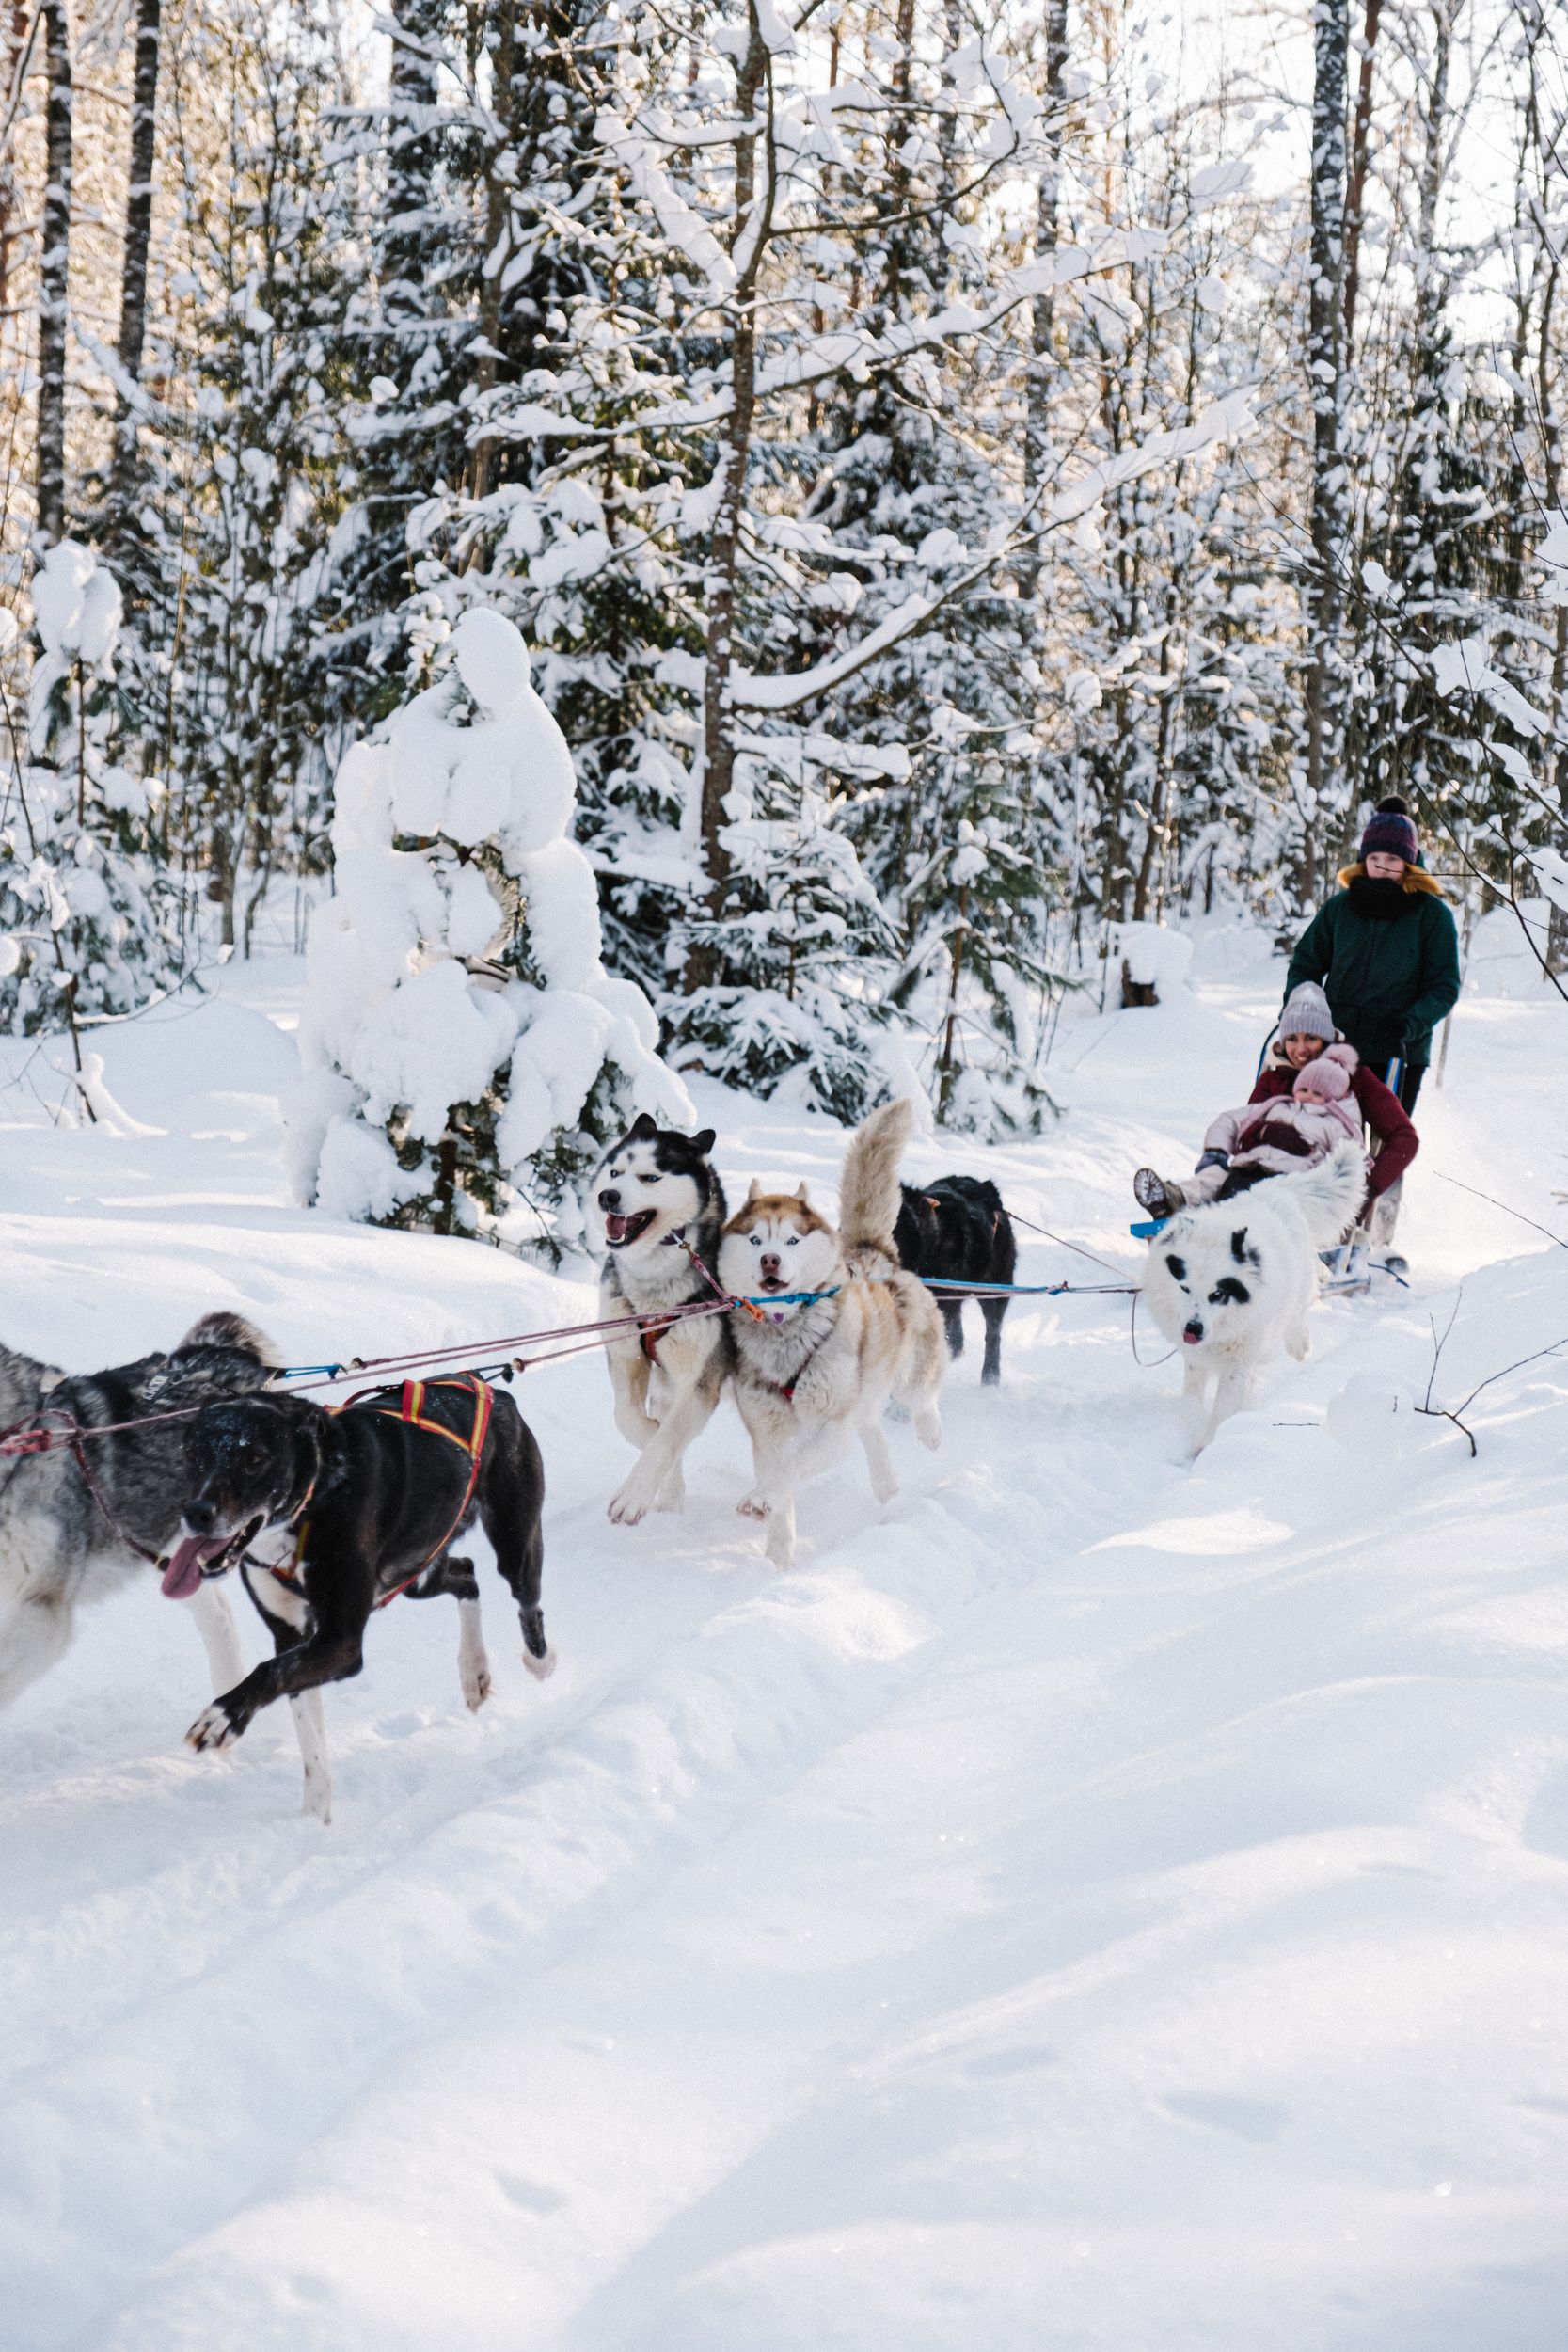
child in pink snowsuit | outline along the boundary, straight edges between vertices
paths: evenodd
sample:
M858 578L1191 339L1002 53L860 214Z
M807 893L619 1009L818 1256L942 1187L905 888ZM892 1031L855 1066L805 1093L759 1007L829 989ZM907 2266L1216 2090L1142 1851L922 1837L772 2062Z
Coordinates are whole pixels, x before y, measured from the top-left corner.
M1237 1170L1257 1170L1257 1178L1286 1173L1323 1161L1339 1140L1361 1140L1361 1110L1352 1088L1358 1058L1353 1046L1337 1041L1297 1073L1290 1096L1251 1103L1219 1114L1204 1136L1204 1158L1215 1157L1178 1184L1165 1178L1162 1187L1170 1210L1213 1200Z

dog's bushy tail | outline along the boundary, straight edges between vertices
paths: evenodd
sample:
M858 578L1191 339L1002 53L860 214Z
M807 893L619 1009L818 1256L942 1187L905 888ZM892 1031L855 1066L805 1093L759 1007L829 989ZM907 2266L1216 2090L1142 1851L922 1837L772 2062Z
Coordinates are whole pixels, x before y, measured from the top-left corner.
M840 1187L840 1236L846 1258L854 1264L858 1253L879 1256L896 1265L894 1233L902 1202L898 1166L911 1121L911 1105L900 1098L879 1106L853 1134L846 1155Z
M284 1360L274 1343L246 1318L230 1311L221 1311L205 1315L195 1324L178 1344L181 1349L203 1347L228 1348L250 1355L269 1369L280 1369Z
M1306 1219L1315 1248L1323 1248L1338 1243L1361 1207L1366 1192L1367 1162L1360 1146L1348 1137L1337 1145L1326 1158L1309 1168L1275 1181L1288 1184Z

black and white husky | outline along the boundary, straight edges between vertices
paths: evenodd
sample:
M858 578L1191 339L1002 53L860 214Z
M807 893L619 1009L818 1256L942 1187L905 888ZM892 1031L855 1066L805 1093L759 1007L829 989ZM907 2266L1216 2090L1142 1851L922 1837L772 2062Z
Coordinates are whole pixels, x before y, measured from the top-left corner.
M71 1643L76 1606L104 1598L142 1573L177 1540L186 1488L182 1454L187 1420L171 1419L84 1440L91 1483L70 1450L0 1459L0 1705L7 1705L58 1660ZM72 1376L0 1344L0 1431L31 1428L68 1414L84 1428L101 1428L264 1388L279 1360L267 1340L240 1315L224 1312L202 1317L170 1354L155 1354L109 1371ZM230 1605L218 1589L202 1582L187 1603L207 1649L214 1691L229 1689L244 1671Z
M1140 1289L1162 1333L1181 1348L1194 1456L1211 1441L1222 1421L1247 1403L1257 1371L1283 1348L1299 1361L1310 1353L1307 1314L1318 1291L1319 1251L1340 1239L1363 1202L1367 1163L1357 1144L1346 1137L1326 1159L1301 1171L1273 1178L1238 1198L1178 1212L1153 1238Z
M657 1317L716 1296L703 1267L713 1269L726 1210L722 1186L710 1160L714 1130L689 1136L661 1128L645 1112L607 1153L590 1182L588 1205L590 1242L602 1256L600 1308L606 1319L631 1314ZM730 1363L726 1315L715 1313L616 1336L607 1349L617 1425L641 1454L608 1507L611 1519L635 1524L652 1508L679 1510L684 1502L683 1456L716 1407Z

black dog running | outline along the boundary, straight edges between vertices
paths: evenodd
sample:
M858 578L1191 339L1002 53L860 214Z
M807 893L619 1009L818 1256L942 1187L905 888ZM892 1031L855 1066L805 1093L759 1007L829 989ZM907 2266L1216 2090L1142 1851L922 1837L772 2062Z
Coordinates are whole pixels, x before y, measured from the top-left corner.
M449 1547L477 1516L518 1607L527 1669L541 1679L553 1669L541 1604L544 1470L536 1442L511 1399L467 1375L377 1390L333 1412L304 1397L265 1395L210 1406L191 1422L185 1442L188 1502L182 1537L165 1576L165 1590L178 1597L204 1575L221 1574L252 1549L282 1549L277 1566L245 1556L245 1585L274 1638L276 1653L212 1704L186 1735L197 1750L230 1745L261 1709L285 1695L293 1700L361 1671L364 1630L374 1609L405 1590L420 1599L449 1592L461 1603L465 1693L475 1707L490 1689L477 1622L478 1597L470 1562L451 1557ZM310 1748L297 1709L310 1802Z

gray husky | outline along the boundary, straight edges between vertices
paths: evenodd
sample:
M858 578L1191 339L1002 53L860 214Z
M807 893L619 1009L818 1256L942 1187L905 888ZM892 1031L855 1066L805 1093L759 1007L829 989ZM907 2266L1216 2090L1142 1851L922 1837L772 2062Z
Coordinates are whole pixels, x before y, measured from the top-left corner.
M693 1253L711 1273L725 1213L724 1192L710 1159L714 1130L689 1136L661 1128L644 1112L605 1156L589 1184L590 1242L602 1253L601 1309L607 1319L632 1313L656 1317L715 1296L716 1287L693 1262ZM683 1455L714 1411L731 1364L726 1316L715 1313L617 1337L607 1348L617 1427L641 1451L639 1458L608 1506L611 1519L635 1524L651 1508L679 1510L684 1503Z
M183 1462L184 1418L85 1439L86 1475L71 1449L0 1458L0 1706L7 1705L58 1660L71 1642L75 1607L109 1597L175 1545L188 1486ZM241 1316L222 1311L200 1319L170 1354L155 1354L114 1370L71 1376L0 1343L0 1432L32 1428L66 1414L87 1430L247 1392L266 1386L279 1360L266 1339ZM229 1604L216 1585L203 1582L187 1603L206 1646L215 1691L231 1689L245 1670Z

